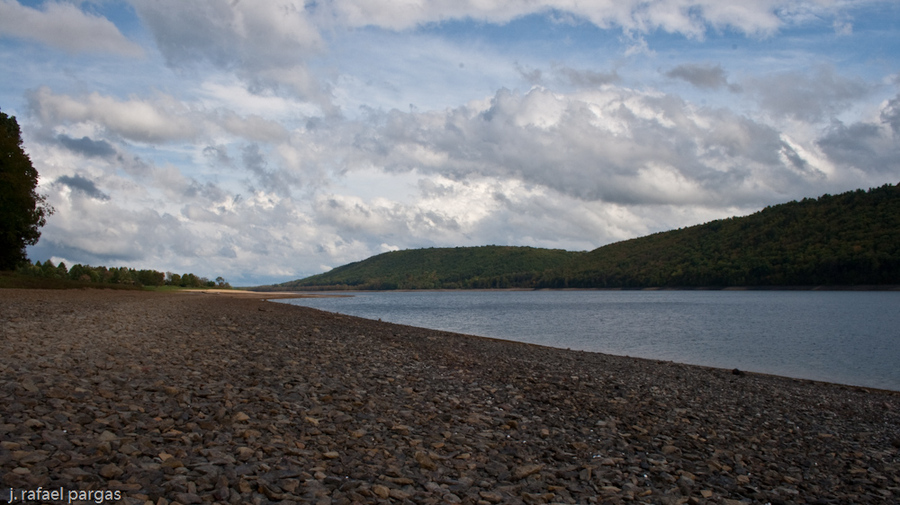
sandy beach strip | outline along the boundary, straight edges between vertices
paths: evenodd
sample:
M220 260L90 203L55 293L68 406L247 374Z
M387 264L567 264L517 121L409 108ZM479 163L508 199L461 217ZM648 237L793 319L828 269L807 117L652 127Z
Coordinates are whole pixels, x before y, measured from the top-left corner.
M49 492L135 504L252 503L435 503L650 503L654 504L827 503L900 503L900 393L592 353L576 352L371 321L266 301L270 293L239 296L92 290L0 290L0 477L0 498L57 502Z

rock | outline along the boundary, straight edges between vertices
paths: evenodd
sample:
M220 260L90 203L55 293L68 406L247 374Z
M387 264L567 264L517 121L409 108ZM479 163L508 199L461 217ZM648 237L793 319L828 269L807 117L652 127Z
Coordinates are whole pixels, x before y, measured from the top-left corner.
M114 464L110 463L102 467L99 471L100 475L107 479L112 479L117 477L123 474L124 470L118 466Z
M33 429L39 429L44 427L45 425L44 423L36 419L27 419L23 424L25 427Z
M421 467L430 470L434 470L438 467L433 460L424 452L416 452L414 457Z
M377 484L372 487L372 492L377 496L382 499L386 499L390 497L390 489L383 485L379 485Z
M479 491L479 496L485 500L492 503L499 503L503 501L503 495L497 492L489 491Z
M289 493L295 493L300 485L300 481L297 479L286 479L280 482L280 487Z
M405 500L411 497L413 495L400 489L390 489L389 493L389 497L399 500Z
M12 458L21 464L32 465L45 461L48 457L47 451L14 451L12 454Z
M488 474L492 476L497 477L503 473L509 471L506 465L498 461L491 461L484 466L484 467Z
M686 476L683 475L677 479L676 484L681 492L688 497L691 493L695 484L694 480Z
M513 472L513 478L516 480L520 480L531 475L535 474L539 472L544 468L544 464L531 464L527 465L523 465L515 468Z
M175 469L184 467L184 463L180 460L173 457L162 462L160 466L164 468Z
M667 455L675 454L679 452L681 450L676 447L677 446L671 445L664 445L661 450L662 454Z
M185 505L202 503L202 498L198 495L194 493L177 493L173 496L177 502Z
M236 453L237 451L237 459L240 461L247 461L252 458L255 454L255 450L245 446L237 447Z

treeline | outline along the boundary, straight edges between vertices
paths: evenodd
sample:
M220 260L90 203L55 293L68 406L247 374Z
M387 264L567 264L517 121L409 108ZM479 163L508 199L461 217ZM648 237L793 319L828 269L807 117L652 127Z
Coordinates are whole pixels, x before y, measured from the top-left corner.
M811 198L768 207L746 217L730 218L610 244L586 253L519 247L478 247L408 250L382 254L318 275L278 285L276 289L342 289L619 288L645 288L649 287L694 288L813 286L900 285L900 185L887 185L877 188Z
M38 261L32 264L28 259L16 270L20 274L35 277L76 281L86 283L127 285L140 286L170 286L192 288L232 288L221 276L214 281L204 277L199 277L192 273L178 274L144 269L140 270L124 267L115 267L95 266L76 264L69 268L62 262L55 266L50 259L42 263Z
M516 287L530 281L536 273L561 265L566 265L585 253L527 247L496 246L434 248L387 252L362 261L348 264L318 275L295 281L256 289L285 290L341 290L446 289L483 289Z

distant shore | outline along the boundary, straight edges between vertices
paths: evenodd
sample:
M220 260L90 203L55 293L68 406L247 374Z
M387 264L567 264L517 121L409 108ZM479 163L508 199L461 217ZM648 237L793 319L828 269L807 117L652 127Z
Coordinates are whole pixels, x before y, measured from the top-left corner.
M0 350L6 358L0 368L0 471L4 487L18 489L118 490L124 503L297 503L692 503L737 505L741 503L887 503L900 501L900 393L656 361L563 350L383 323L264 301L271 293L225 295L92 290L0 290Z
M310 293L373 292L386 292L397 291L404 292L427 291L439 292L466 291L602 291L900 291L900 285L819 285L815 286L738 286L716 287L646 287L624 288L505 288L461 289L442 288L430 289L400 289L382 290L343 288L323 288L309 287L302 289L287 291L266 291L265 287L252 287L243 290L258 293L265 293L270 292L278 294L303 293L313 297Z
M327 296L347 296L345 295L338 295L312 294L303 292L287 291L256 291L248 289L204 289L200 290L192 290L182 292L187 294L194 293L203 294L226 295L230 297L234 297L260 299L278 299L301 298L313 298Z

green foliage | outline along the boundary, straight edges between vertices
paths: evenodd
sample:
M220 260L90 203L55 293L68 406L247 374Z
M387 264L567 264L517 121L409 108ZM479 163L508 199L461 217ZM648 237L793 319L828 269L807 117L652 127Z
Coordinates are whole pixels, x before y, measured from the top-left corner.
M17 271L4 271L0 273L0 288L5 289L80 289L92 286L102 287L105 289L141 289L141 286L118 284L93 284L61 278L49 278L23 274Z
M834 196L830 195L768 207L747 217L731 218L611 244L586 253L518 247L476 247L410 250L386 253L314 276L268 288L289 290L334 289L573 288L715 287L746 286L750 287L872 285L900 284L900 185L887 185L867 191L859 190Z
M25 247L37 243L40 236L39 228L45 224L47 216L54 211L45 201L44 197L36 193L38 174L22 146L21 131L15 118L0 112L0 270L12 270L27 259Z
M199 277L191 273L181 275L150 270L137 270L132 268L120 267L108 268L104 266L95 267L88 265L75 264L69 270L63 262L56 266L49 259L43 263L37 262L33 264L26 260L20 265L17 272L20 276L73 282L81 284L95 284L133 286L137 287L146 286L171 286L189 288L203 288L216 287L230 289L231 287L222 277L218 277L215 281L211 281L205 277Z
M366 260L338 267L326 273L278 285L270 288L291 290L310 289L466 289L528 287L533 286L540 278L539 273L552 267L567 264L584 253L526 247L492 246L477 247L437 248L397 251L380 254Z
M545 287L637 288L642 287L683 287L863 285L900 284L900 186L887 185L867 191L858 190L834 196L830 195L768 207L750 216L726 219L608 245L590 252L569 266L555 269Z

